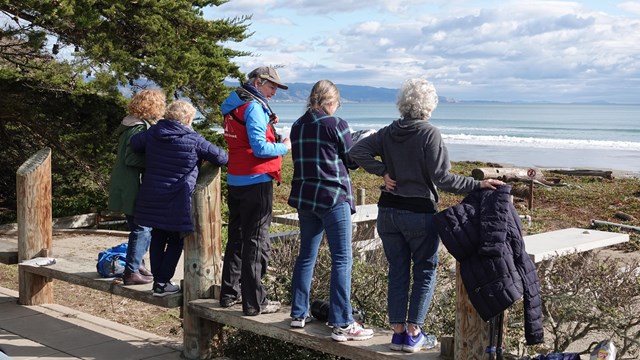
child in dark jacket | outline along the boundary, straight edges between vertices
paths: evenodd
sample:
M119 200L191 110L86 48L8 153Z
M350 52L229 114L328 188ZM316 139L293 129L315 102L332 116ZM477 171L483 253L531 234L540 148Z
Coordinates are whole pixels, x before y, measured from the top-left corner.
M195 108L187 102L179 100L170 104L163 119L148 130L131 137L130 147L135 151L145 153L146 167L145 174L136 200L135 217L138 224L153 228L150 249L151 270L154 277L153 296L164 296L179 292L180 288L171 281L183 250L183 239L186 234L194 231L191 215L191 197L194 190L201 162L205 160L219 166L227 164L228 156L224 150L212 144L194 130L191 125L195 115Z

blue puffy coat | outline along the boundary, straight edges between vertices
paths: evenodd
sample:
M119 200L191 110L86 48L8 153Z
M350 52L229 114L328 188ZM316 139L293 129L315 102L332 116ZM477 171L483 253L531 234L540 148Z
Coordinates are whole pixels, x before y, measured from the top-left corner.
M206 160L218 166L226 165L228 158L227 153L222 149L212 144L190 127L186 126L176 120L163 119L146 131L136 134L130 139L130 146L135 152L145 152L146 168L136 201L135 218L138 224L168 231L185 232L192 232L194 228L191 217L191 197L195 187L201 161Z
M466 196L461 203L446 209L436 214L435 219L438 232L445 247L460 264L460 274L472 304L482 319L487 321L511 306L520 299L524 298L525 320L525 337L528 345L543 343L542 305L539 289L539 281L535 265L526 252L522 236L520 219L510 200L510 186L501 186L494 190L485 190L475 191Z

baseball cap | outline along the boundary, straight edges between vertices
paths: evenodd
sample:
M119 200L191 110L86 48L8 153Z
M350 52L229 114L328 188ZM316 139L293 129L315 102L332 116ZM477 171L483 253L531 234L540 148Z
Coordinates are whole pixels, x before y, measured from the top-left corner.
M255 69L248 74L248 78L252 78L256 77L261 79L265 79L274 83L280 88L286 90L288 89L288 86L281 82L280 78L276 70L271 67L266 66L262 67L259 67Z

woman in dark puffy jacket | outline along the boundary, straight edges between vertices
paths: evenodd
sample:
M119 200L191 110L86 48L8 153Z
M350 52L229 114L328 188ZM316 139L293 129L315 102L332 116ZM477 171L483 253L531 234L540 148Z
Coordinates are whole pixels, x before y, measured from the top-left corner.
M224 150L212 144L194 130L191 125L195 115L195 109L190 103L178 100L170 104L163 119L148 130L131 137L130 147L135 151L145 153L146 167L145 174L136 200L135 217L138 224L153 228L150 249L151 268L154 278L153 290L154 296L163 296L179 292L181 288L171 282L183 248L183 239L186 234L195 230L191 218L191 199L201 163L204 159L218 166L227 165L228 157Z

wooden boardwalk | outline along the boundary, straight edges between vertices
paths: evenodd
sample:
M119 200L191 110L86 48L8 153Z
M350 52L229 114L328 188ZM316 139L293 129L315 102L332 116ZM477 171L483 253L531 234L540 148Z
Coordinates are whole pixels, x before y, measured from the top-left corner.
M97 256L100 251L127 241L128 232L105 230L73 230L69 231L55 230L53 234L54 239L52 253L50 257L55 260L55 264L46 266L35 266L24 264L18 264L19 271L24 272L62 281L125 297L166 308L180 307L182 303L182 293L161 297L153 297L151 284L128 286L124 286L117 278L102 278L97 272L96 268ZM0 262L7 264L17 264L17 235L12 231L0 232ZM176 272L179 281L182 276L182 262Z
M377 360L402 359L423 360L440 359L440 346L412 354L399 351L393 351L389 349L392 331L374 328L375 333L373 338L365 341L357 341L337 342L331 339L331 330L325 323L315 320L309 323L303 329L295 329L290 327L290 307L283 307L278 313L268 314L262 314L258 316L244 316L240 305L236 305L230 308L220 308L218 300L208 299L201 299L189 301L188 310L194 315L214 322L221 323L243 330L291 343L322 352L351 359L364 360L370 359Z

